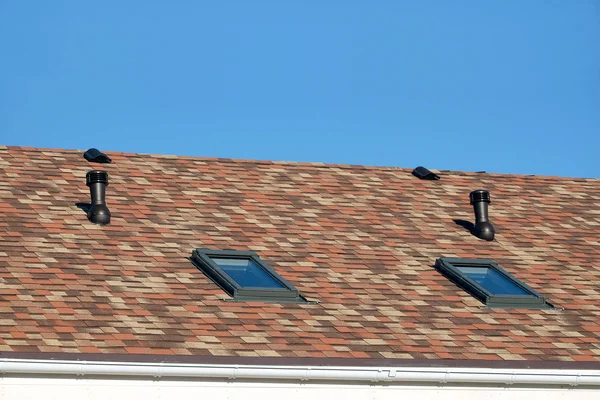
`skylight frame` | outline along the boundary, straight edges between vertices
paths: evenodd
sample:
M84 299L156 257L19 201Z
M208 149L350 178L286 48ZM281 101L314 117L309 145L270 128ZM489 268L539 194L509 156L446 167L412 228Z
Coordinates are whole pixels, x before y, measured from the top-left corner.
M193 251L191 259L194 264L208 277L232 297L234 301L246 302L251 301L304 303L306 300L293 285L282 277L253 251L217 250L198 248ZM278 283L282 286L281 288L263 287L243 287L219 265L211 258L242 259L251 260Z
M452 258L443 257L436 260L435 266L438 270L456 284L490 308L515 308L534 309L553 308L546 300L545 297L521 281L499 266L494 260L488 259L474 259ZM458 269L460 266L470 267L489 268L495 271L514 285L528 293L527 295L509 294L495 294L493 293Z

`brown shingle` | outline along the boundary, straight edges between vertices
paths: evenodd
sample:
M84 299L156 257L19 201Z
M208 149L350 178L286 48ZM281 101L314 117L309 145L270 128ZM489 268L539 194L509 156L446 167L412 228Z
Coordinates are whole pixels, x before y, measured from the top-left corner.
M83 152L0 147L0 350L42 352L222 356L342 358L540 360L600 361L600 180L445 172L439 181L422 181L413 177L408 169L216 159L111 153L112 165L90 164L81 157ZM316 304L234 303L188 261L192 249L199 248L254 250L306 296L320 301ZM494 258L501 266L543 294L559 308L552 310L490 310L432 269L437 257ZM90 202L84 176L89 169L106 169L111 175L106 197L113 216L109 227L91 225L76 204ZM485 242L472 236L452 220L473 220L468 192L482 187L493 193L490 214L497 229L496 242Z

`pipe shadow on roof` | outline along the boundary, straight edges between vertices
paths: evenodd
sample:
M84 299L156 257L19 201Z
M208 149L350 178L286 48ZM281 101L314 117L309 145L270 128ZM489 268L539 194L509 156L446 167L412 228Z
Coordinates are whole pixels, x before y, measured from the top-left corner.
M87 214L91 207L91 204L89 203L83 203L79 202L75 204L77 208L81 209L87 216Z
M453 222L457 225L462 227L466 230L473 235L475 235L475 226L472 222L460 219L453 219Z

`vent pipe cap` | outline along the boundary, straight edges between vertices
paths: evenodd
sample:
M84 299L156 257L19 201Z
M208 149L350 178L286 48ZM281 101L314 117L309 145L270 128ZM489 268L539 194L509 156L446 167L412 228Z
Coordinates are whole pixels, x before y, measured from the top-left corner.
M105 171L92 170L94 171L89 171L86 175L86 186L90 186L95 183L101 183L107 185L108 185L108 173Z
M491 199L489 191L483 190L475 190L470 193L470 204L472 205L475 203L482 202L491 203Z

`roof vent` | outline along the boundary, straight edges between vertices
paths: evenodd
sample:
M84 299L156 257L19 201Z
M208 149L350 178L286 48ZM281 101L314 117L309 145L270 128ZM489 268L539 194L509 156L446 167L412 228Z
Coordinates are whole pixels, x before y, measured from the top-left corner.
M110 163L113 161L106 154L99 151L98 149L94 148L90 148L84 153L84 157L87 161L91 162L102 163Z
M439 180L440 178L438 175L432 172L426 168L422 166L417 166L412 172L413 175L420 179L425 180Z
M488 205L491 201L489 192L485 190L475 190L470 193L470 202L473 206L476 220L473 233L478 237L487 241L491 241L494 240L495 232L494 228L488 217Z
M91 200L91 206L87 214L88 219L93 223L103 225L108 225L110 222L110 212L105 201L105 190L108 183L108 173L104 171L93 170L86 173L86 185L90 188Z

